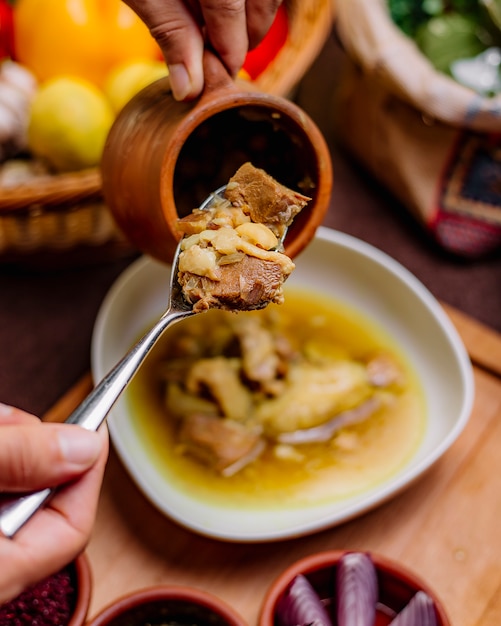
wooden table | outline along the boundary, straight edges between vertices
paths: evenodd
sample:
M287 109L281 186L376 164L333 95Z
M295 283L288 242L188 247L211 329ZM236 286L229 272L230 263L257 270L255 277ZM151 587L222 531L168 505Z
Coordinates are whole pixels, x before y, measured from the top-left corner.
M463 340L474 365L476 396L471 418L462 434L445 455L419 481L389 502L353 521L317 534L275 543L257 544L226 543L199 536L176 525L153 507L136 487L113 450L110 454L94 531L87 550L94 576L94 588L89 617L122 594L153 584L180 584L194 586L215 594L233 606L252 626L256 624L263 599L270 584L288 564L313 552L331 549L371 550L400 561L429 582L443 602L454 626L499 626L501 622L501 535L498 515L501 511L501 335L453 309L446 307ZM44 418L50 420L63 419L91 388L90 374L79 382Z

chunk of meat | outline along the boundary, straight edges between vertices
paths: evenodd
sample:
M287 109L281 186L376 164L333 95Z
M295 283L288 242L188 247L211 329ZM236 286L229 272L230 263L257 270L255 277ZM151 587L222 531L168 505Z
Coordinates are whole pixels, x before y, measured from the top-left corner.
M264 327L261 319L255 316L238 316L233 325L236 335L238 338L242 355L242 368L245 375L249 380L261 383L275 379L281 366L281 362L277 351L272 333Z
M264 451L265 443L261 438L259 433L231 420L212 417L204 414L193 414L183 420L179 433L180 442L187 452L215 470L225 476L230 476L237 472L255 459Z
M213 280L206 276L200 276L190 273L179 273L178 279L186 300L192 304L194 312L215 308L237 311L246 311L263 308L271 302L281 304L284 299L282 288L285 278L280 264L245 255L239 262L219 266L219 280Z
M209 229L211 226L211 222L212 216L210 212L205 210L195 209L188 215L178 220L177 225L177 229L184 235L189 236L195 234L199 234L205 230Z
M225 197L235 206L247 206L252 222L260 223L266 225L279 237L292 222L297 214L304 208L311 199L296 191L290 189L281 184L263 170L258 168L248 162L241 166L230 180L226 188Z

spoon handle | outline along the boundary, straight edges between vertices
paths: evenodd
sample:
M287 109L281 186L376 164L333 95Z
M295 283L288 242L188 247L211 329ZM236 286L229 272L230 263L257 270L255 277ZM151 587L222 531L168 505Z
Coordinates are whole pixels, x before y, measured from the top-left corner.
M89 430L95 431L102 424L113 405L130 382L143 361L167 327L193 313L191 310L179 311L169 309L155 325L150 329L90 393L65 421L65 423L75 424ZM42 490L13 497L0 504L0 531L5 537L12 538L34 514L38 510L51 498L56 489L47 488Z

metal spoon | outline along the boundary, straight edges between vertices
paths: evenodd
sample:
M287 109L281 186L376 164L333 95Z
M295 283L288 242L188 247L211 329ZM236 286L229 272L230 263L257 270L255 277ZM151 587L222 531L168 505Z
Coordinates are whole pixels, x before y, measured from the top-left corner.
M157 323L146 333L70 415L64 422L78 425L89 430L96 431L103 422L114 404L130 382L148 354L168 327L197 312L193 310L193 305L186 301L178 281L178 270L181 241L177 247L172 266L170 281L169 306ZM5 537L12 538L36 512L48 501L55 491L53 487L16 497L0 505L0 531ZM223 197L226 184L210 194L198 208L209 209L216 200ZM284 228L278 243L277 249L281 250L288 228Z
M77 408L70 415L64 422L78 425L89 430L96 431L103 422L116 401L131 381L140 366L160 337L168 327L195 313L191 305L184 298L177 278L178 274L179 255L181 251L181 241L175 253L171 271L170 284L169 306L157 323L151 328L91 392ZM39 491L13 498L0 505L0 531L5 537L12 538L24 525L49 499L56 489L47 488ZM215 200L222 197L227 186L223 186L210 194L198 208L207 209L211 207Z

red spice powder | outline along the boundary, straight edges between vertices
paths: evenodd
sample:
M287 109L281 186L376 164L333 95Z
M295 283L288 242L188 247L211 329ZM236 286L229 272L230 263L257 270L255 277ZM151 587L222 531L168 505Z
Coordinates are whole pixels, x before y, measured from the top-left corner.
M69 569L65 568L56 574L26 589L16 598L0 607L0 626L67 626L73 610L75 590Z

